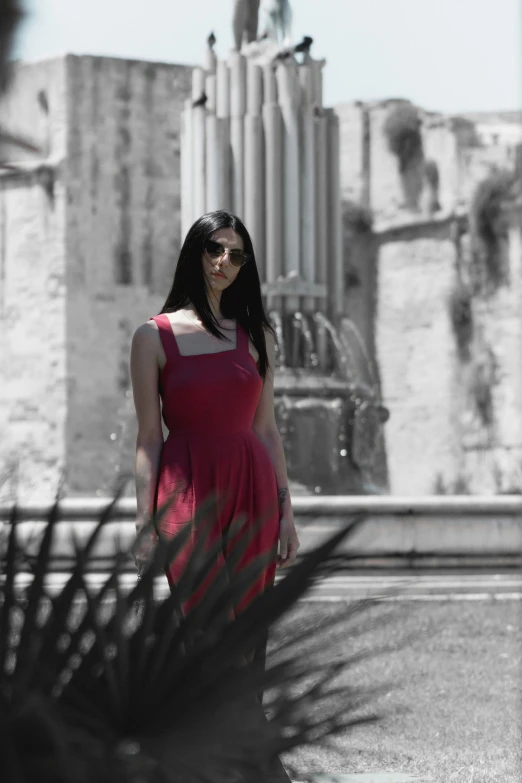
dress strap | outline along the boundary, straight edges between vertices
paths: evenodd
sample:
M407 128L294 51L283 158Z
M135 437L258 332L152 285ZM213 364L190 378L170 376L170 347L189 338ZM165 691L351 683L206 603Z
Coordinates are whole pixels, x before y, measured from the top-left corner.
M175 336L173 332L171 323L168 317L164 312L162 314L152 317L148 320L153 320L157 325L159 331L160 337L165 354L168 362L170 357L179 357L180 355L178 345Z

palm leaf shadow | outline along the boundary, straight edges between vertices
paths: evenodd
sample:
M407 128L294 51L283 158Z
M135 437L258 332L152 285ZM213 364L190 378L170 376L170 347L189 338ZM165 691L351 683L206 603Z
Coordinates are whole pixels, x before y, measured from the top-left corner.
M52 542L58 516L58 503L51 508L32 570L34 579L23 594L15 589L16 576L25 561L16 536L17 516L14 508L4 556L0 614L0 725L5 735L20 735L22 704L38 703L34 723L46 728L45 741L26 755L15 753L16 743L0 743L10 748L11 758L0 755L0 762L13 778L28 781L44 762L59 771L59 781L131 780L139 769L147 781L168 782L285 780L272 767L278 754L304 745L323 742L327 738L380 717L370 706L383 689L336 685L340 674L358 661L387 651L372 649L341 661L318 662L309 656L310 640L342 626L347 617L358 617L364 629L364 613L374 602L364 600L311 628L302 628L291 640L282 636L277 653L267 667L250 662L252 650L317 580L332 572L330 556L340 542L353 536L365 520L360 516L301 559L276 585L256 599L236 618L231 611L258 577L266 562L263 556L238 573L215 568L216 544L207 540L196 547L182 580L165 598L154 600L154 584L186 543L187 532L168 541L160 536L153 563L127 594L119 585L128 553L115 552L109 573L97 593L88 587L86 580L94 547L117 502L117 496L102 513L86 543L75 542L76 555L69 579L56 596L46 588L46 574L50 571ZM209 584L198 607L184 615L183 602L202 583ZM200 519L213 518L211 502L200 510ZM267 690L266 717L257 694ZM246 534L234 555L249 544ZM18 616L18 628L13 627L13 617ZM136 603L144 607L137 616Z

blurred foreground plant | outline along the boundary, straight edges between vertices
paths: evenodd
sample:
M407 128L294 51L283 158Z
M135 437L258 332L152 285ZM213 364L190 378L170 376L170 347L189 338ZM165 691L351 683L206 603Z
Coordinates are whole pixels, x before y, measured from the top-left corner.
M10 84L12 72L12 65L10 61L15 36L25 15L22 5L18 0L0 0L0 98L6 93ZM41 153L39 146L31 140L17 133L13 133L1 124L0 129L0 145L8 145L12 147L36 154ZM17 166L3 159L0 151L0 168L17 170Z
M257 783L287 779L277 757L280 752L315 743L378 718L370 705L383 688L340 687L337 676L348 668L385 650L354 652L349 659L314 663L311 650L324 642L327 632L357 617L376 602L369 600L356 602L312 628L305 624L288 634L280 632L273 658L267 668L252 656L258 644L314 582L332 572L329 556L341 541L354 534L363 520L359 517L304 557L273 587L252 602L244 612L234 619L232 611L262 571L263 557L235 575L233 566L215 569L216 544L201 535L180 583L163 599L154 599L154 582L188 542L189 528L170 541L160 537L152 565L128 592L122 590L121 575L129 554L115 554L111 569L97 593L87 586L91 556L117 501L118 494L101 515L89 539L81 545L75 540L76 560L64 586L56 591L49 588L53 540L59 515L58 502L50 511L36 557L29 559L17 539L18 511L13 507L3 554L0 617L0 779L6 783L206 783ZM185 616L183 604L204 583L203 599ZM28 587L22 591L16 581L28 567L33 577ZM198 523L212 518L211 502L199 509ZM369 627L364 622L350 632L353 641ZM267 690L266 715L257 694ZM166 508L162 508L154 521L156 526Z

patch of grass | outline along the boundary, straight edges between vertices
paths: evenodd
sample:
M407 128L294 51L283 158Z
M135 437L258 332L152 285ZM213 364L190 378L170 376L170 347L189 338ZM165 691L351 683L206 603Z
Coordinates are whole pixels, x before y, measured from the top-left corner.
M352 682L359 687L388 680L398 683L397 690L381 695L380 706L399 705L404 711L380 723L359 728L352 736L340 737L335 741L335 748L292 754L294 765L302 772L401 773L428 777L436 783L519 783L521 776L521 725L520 698L522 635L520 603L516 601L444 602L410 603L401 624L374 628L363 642L368 649L384 644L397 644L411 632L419 633L419 640L394 654L361 664ZM315 612L318 619L335 610L327 604L307 604L295 611L310 615ZM343 655L357 653L346 632ZM385 604L373 610L376 619L386 611ZM325 637L323 650L329 649L330 639Z

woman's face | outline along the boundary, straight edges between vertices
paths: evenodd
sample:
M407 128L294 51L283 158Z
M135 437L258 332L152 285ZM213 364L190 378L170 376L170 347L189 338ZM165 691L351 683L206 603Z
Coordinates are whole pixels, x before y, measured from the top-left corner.
M240 271L240 267L231 265L229 254L225 253L222 258L210 258L208 253L204 249L202 260L203 270L206 283L209 290L219 294L233 283ZM210 238L212 242L217 243L225 250L244 250L244 246L243 241L240 235L230 228L224 228L216 231L212 234Z

